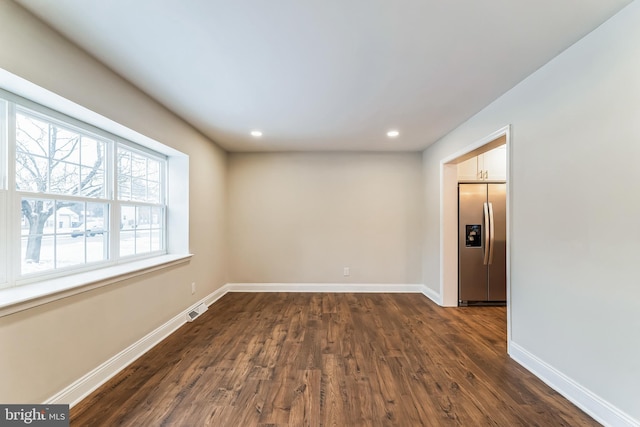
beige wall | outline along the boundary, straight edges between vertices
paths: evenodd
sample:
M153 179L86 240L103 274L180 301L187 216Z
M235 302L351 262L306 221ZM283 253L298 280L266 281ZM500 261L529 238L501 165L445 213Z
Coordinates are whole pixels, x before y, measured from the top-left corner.
M189 263L142 276L5 317L0 318L0 402L41 402L48 398L216 289L226 282L225 200L226 196L226 154L180 119L60 37L12 2L2 1L0 5L0 67L128 127L185 153L190 156L190 251L195 255ZM191 296L190 285L195 281L198 286L196 294Z
M420 153L393 154L313 153L308 154L294 153L237 154L229 155L229 232L230 254L229 273L231 282L256 283L421 283L421 219L420 215L422 167ZM351 276L343 276L343 267L350 267Z
M512 341L528 352L600 398L639 420L640 349L639 282L637 272L640 254L634 232L640 213L640 195L637 165L640 153L640 2L636 1L437 143L424 152L425 234L424 283L438 292L439 278L439 162L508 124L512 124L511 165L511 289Z

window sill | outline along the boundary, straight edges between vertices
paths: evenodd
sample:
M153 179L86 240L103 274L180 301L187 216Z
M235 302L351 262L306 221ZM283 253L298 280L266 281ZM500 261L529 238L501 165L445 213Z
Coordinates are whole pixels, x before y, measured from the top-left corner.
M12 287L0 290L0 317L5 316L54 301L105 286L147 273L187 262L191 259L192 254L170 254L103 268L81 273L43 281L27 285Z

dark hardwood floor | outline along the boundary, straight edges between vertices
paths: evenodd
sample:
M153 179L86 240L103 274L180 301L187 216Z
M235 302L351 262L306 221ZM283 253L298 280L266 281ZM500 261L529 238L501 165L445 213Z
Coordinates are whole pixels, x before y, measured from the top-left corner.
M223 297L193 323L187 324L124 370L71 410L72 426L302 426L594 426L598 424L507 356L505 307L440 308L420 294L231 293Z

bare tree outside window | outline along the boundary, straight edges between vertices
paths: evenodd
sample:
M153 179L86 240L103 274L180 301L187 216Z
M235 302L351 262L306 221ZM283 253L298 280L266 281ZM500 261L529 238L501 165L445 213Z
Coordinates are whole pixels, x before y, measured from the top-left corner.
M54 199L22 197L21 210L28 233L24 257L28 262L39 263L41 255L43 238L46 226L55 218L54 229L66 225L70 227L84 223L87 216L87 203L61 199L65 196L79 196L87 198L103 198L105 194L105 143L95 138L25 113L19 112L16 116L16 189L21 192L28 192L59 196ZM57 218L55 214L65 208L72 212ZM73 217L74 211L78 220L72 221L66 217Z

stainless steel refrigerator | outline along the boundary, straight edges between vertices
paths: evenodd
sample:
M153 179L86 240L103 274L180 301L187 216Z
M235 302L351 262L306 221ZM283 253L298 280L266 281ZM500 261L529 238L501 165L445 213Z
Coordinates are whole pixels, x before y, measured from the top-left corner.
M504 305L506 301L506 183L459 183L459 305Z

